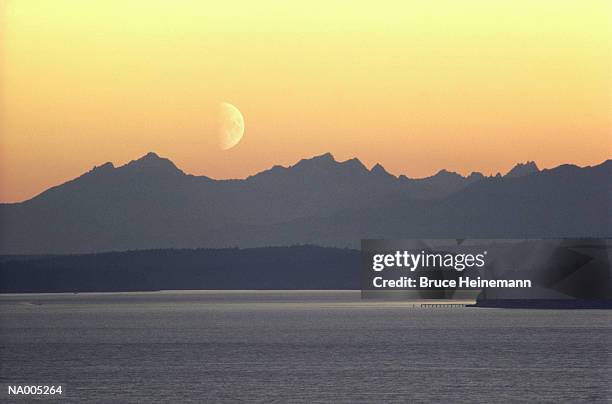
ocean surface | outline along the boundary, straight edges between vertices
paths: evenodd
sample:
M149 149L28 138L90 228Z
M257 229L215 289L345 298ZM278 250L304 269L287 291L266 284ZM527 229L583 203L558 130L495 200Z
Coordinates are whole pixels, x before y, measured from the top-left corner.
M7 402L6 384L63 384L65 394L57 402L145 403L150 402L225 402L248 401L271 402L497 402L610 402L612 395L612 310L519 310L468 308L418 308L409 303L361 301L359 292L226 292L190 292L0 295L0 384L0 401Z

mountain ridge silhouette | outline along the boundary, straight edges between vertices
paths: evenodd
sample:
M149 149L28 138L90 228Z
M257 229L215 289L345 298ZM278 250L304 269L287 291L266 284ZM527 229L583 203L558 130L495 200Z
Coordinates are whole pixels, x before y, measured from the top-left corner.
M256 247L274 245L310 244L337 247L357 247L360 238L506 237L591 237L611 236L611 221L609 213L612 159L591 167L565 165L540 171L534 163L519 164L504 176L487 177L477 172L466 177L443 169L431 177L416 179L389 174L380 163L369 169L356 158L339 162L329 153L302 160L289 167L276 166L243 179L221 180L187 174L169 160L150 153L119 167L105 163L68 182L51 188L24 202L0 205L0 254L19 254L76 253L158 248L189 248Z

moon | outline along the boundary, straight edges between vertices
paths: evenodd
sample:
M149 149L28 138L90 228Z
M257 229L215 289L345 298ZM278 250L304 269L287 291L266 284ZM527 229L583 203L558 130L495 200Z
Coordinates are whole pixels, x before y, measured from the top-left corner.
M219 106L218 119L218 135L219 147L223 150L227 150L232 148L237 145L244 135L244 119L242 114L238 108L231 104L223 101Z

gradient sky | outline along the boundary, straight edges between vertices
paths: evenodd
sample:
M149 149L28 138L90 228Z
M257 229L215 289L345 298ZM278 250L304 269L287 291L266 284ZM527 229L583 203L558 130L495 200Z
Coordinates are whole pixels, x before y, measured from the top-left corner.
M391 173L423 178L445 168L465 174L479 170L486 174L508 171L517 161L534 160L543 168L569 162L584 165L595 164L612 157L611 124L612 55L611 6L607 0L515 0L353 1L313 0L301 2L253 0L197 1L0 0L0 97L0 201L21 201L109 160L118 165L152 151L169 158L188 173L219 178L243 177L276 164L290 165L302 158L331 151L339 161L356 156L368 166L380 161ZM246 136L235 148L224 152L215 147L214 112L223 100L240 108L246 121Z

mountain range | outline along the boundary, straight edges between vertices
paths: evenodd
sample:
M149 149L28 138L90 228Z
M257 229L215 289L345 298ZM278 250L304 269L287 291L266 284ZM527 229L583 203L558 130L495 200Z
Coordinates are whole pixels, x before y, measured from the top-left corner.
M276 166L245 179L219 180L186 174L167 159L150 153L118 168L107 162L70 181L52 188L24 202L0 204L0 254L57 254L165 248L201 248L281 246L304 244L335 247L358 247L361 238L505 238L612 237L611 201L612 197L612 159L590 167L566 165L540 171L534 161L517 165L505 175L487 176L477 173L464 176L444 170L429 178L417 179L391 175L379 163L369 169L356 159L339 162L329 153L303 160L290 167Z

